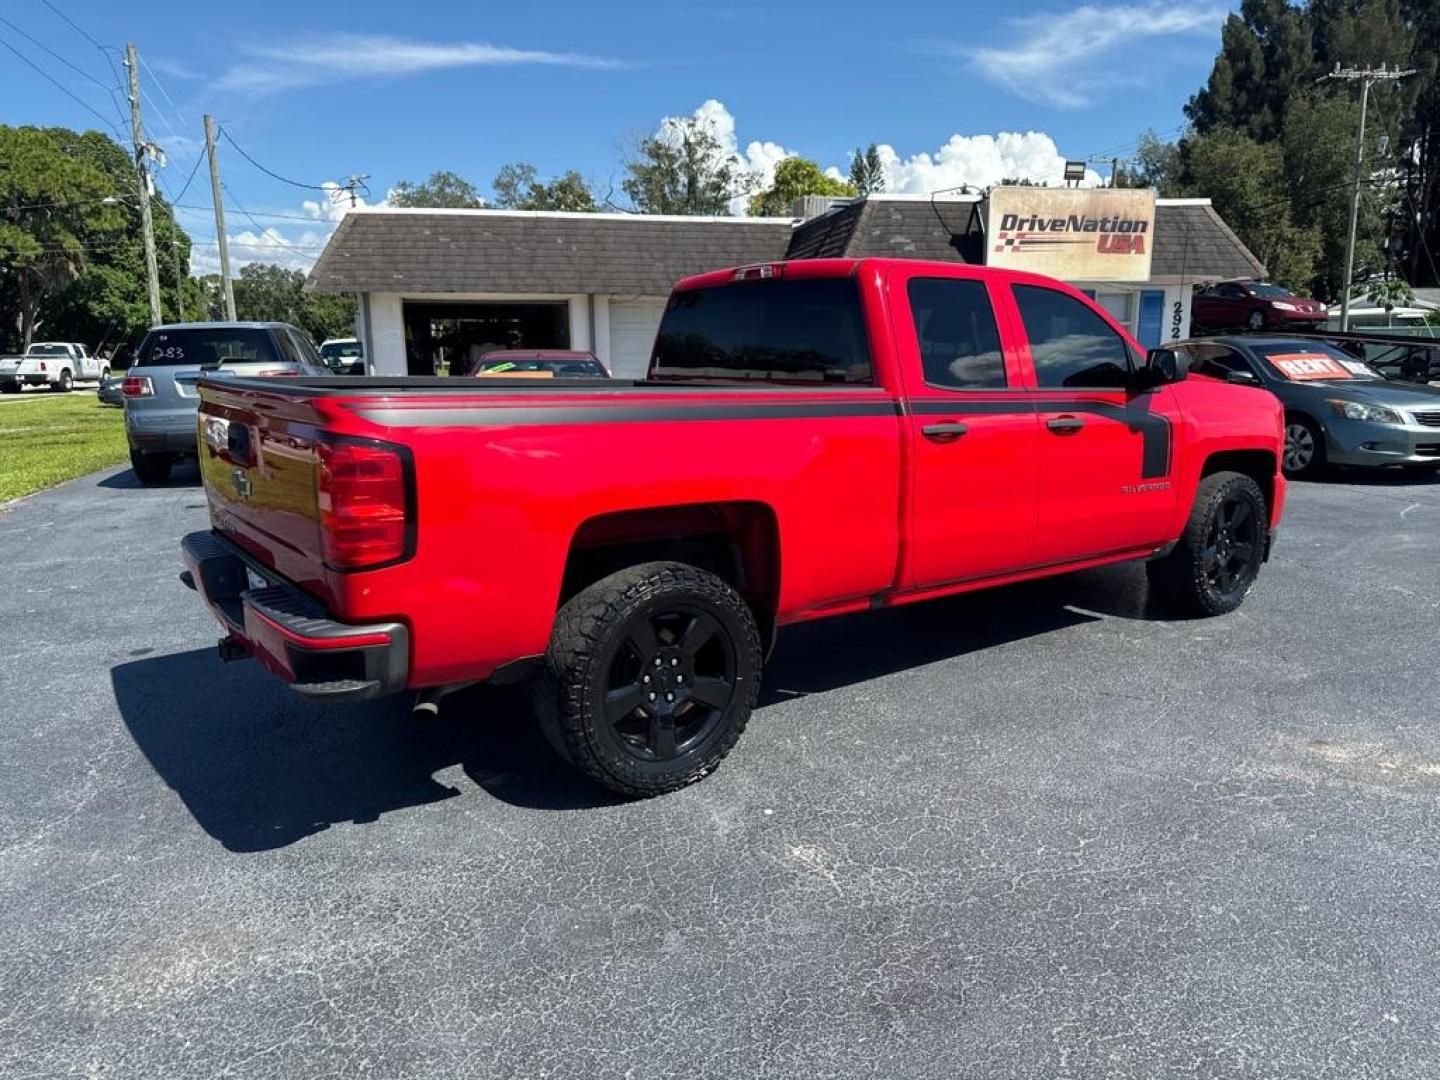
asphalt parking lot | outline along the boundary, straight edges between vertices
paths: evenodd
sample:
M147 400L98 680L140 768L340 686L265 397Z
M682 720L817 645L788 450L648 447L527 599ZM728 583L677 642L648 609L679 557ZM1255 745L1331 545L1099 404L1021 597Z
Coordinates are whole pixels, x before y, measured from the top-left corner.
M155 1077L932 1077L936 1078L1425 1077L1440 1074L1440 684L1440 482L1373 479L1297 485L1276 555L1244 609L1220 621L1174 622L1146 610L1143 571L1132 567L796 629L782 639L756 719L725 767L701 785L653 802L617 803L552 760L515 691L475 690L451 699L438 722L416 724L403 701L348 708L301 705L251 664L219 665L211 617L177 579L177 537L206 523L192 471L165 489L138 489L126 468L73 482L0 512L0 739L0 1077Z

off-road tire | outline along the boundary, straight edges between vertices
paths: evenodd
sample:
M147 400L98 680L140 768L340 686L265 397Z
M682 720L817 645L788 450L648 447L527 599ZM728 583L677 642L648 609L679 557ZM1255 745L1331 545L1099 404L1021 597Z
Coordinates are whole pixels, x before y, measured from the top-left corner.
M145 485L162 483L169 479L174 459L172 455L163 453L146 453L131 449L130 460L136 478Z
M1268 526L1268 512L1264 495L1257 483L1249 476L1232 472L1218 472L1201 480L1184 532L1175 548L1168 554L1147 564L1147 571L1151 588L1166 605L1182 613L1197 616L1217 616L1231 612L1240 606L1253 585L1262 564ZM1238 501L1249 506L1255 525L1252 540L1253 548L1231 587L1222 589L1213 578L1213 531L1218 513Z
M754 616L745 600L721 578L690 565L676 562L651 562L619 571L587 587L567 602L558 612L546 658L546 668L537 687L537 712L547 740L574 767L607 788L629 797L648 797L677 790L703 778L720 764L744 731L756 701L763 662L762 644ZM614 667L642 622L653 630L654 622L676 608L707 615L717 622L733 664L732 694L694 745L665 760L644 760L624 748L604 714Z

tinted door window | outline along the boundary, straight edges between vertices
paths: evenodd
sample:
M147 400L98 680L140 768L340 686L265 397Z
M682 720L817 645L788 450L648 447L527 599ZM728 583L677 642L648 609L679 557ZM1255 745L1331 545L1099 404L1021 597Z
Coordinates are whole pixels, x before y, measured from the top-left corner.
M285 361L299 366L303 363L298 345L286 330L276 330L275 337L279 347Z
M912 278L907 287L926 384L959 389L1004 388L1008 384L998 332L986 287L981 281L940 278Z
M1241 372L1255 374L1253 367L1247 359L1228 347L1217 345L1192 346L1189 351L1190 359L1189 369L1192 372L1224 380L1231 372Z
M871 365L857 284L849 277L745 281L677 292L669 300L654 347L653 368L655 376L869 384Z
M1042 388L1113 388L1126 386L1131 366L1130 349L1122 338L1093 310L1075 298L1045 287L1016 285L1014 294L1029 341L1038 384Z

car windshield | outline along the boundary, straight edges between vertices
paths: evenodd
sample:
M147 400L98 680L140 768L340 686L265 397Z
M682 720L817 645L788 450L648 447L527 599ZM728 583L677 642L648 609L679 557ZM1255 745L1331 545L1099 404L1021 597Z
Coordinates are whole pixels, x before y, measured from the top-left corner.
M326 343L321 346L321 354L325 359L342 358L359 358L363 354L359 342L348 342L340 341Z
M479 375L524 374L528 373L559 377L605 377L605 371L598 361L581 357L577 358L518 358L508 359L503 358L482 359L475 373Z
M1366 363L1335 347L1317 342L1292 341L1251 345L1251 349L1266 361L1280 378L1295 382L1326 381L1384 381L1384 376Z
M1258 297L1274 299L1289 298L1295 296L1292 292L1280 286L1268 283L1254 283L1249 286L1249 291Z
M151 331L142 344L134 366L198 365L203 366L261 362L281 363L274 349L268 331L254 328L222 327L165 330Z

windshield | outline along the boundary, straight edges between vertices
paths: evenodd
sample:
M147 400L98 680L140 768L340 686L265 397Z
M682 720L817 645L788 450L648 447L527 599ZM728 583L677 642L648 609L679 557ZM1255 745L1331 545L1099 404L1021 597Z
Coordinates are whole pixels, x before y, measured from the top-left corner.
M1384 376L1366 363L1335 347L1317 342L1276 342L1250 346L1252 350L1264 359L1280 378L1295 382L1326 381L1384 381Z
M229 363L280 362L267 331L253 328L222 327L151 331L142 344L134 366L163 366L186 365L215 366Z
M475 375L523 374L530 373L560 377L605 377L605 371L598 361L584 358L532 358L528 359L511 359L481 360Z
M321 356L326 359L339 358L358 358L362 356L361 345L355 341L336 341L326 343L321 346Z
M1295 296L1289 290L1277 285L1266 283L1255 283L1249 286L1249 290L1256 296L1264 298L1287 298Z
M870 384L871 364L857 283L850 277L747 280L675 292L668 302L654 347L652 367L655 376Z

